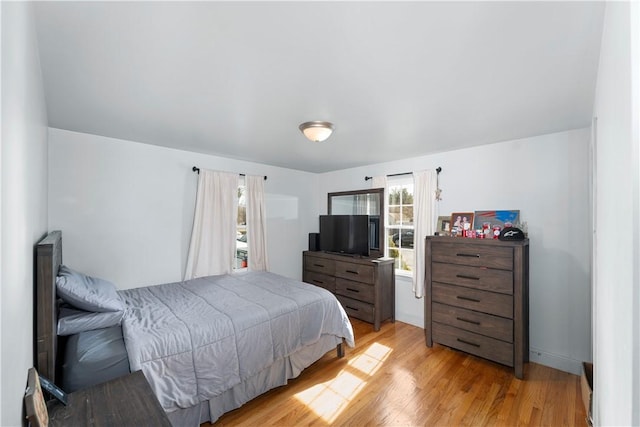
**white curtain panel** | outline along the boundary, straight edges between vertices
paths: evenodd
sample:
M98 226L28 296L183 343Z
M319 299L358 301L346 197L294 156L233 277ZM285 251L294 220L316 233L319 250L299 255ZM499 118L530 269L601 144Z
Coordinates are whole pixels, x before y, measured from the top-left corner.
M437 187L437 172L434 170L413 172L414 184L414 247L415 263L413 279L413 291L417 299L424 295L425 275L425 237L434 233L437 223L435 194Z
M193 228L184 279L186 280L199 277L231 273L235 256L236 240L236 230L238 197L237 193L239 180L238 174L200 169L199 175Z
M248 269L254 271L268 271L268 266L266 228L266 213L264 187L264 178L261 176L246 176L245 180L247 192L247 202L246 206L248 257Z

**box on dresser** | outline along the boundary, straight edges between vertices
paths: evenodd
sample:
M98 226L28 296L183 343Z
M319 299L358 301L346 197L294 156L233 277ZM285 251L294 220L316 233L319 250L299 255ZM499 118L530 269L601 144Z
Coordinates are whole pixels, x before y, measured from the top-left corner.
M374 330L379 331L381 322L387 320L395 321L395 279L394 260L390 258L374 258L358 257L322 252L304 251L303 256L303 281L326 289L335 294L349 316L374 324Z
M479 356L514 368L516 378L524 378L524 363L528 362L529 344L528 284L529 262L529 240L504 242L506 241L428 236L426 240L425 289L425 336L427 346L431 347L435 342Z

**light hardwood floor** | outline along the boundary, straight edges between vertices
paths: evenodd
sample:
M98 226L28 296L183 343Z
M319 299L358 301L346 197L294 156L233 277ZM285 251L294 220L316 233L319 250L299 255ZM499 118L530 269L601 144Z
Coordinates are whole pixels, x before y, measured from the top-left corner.
M287 385L271 391L220 418L213 426L249 425L272 426L332 425L341 426L456 426L460 425L477 426L587 426L580 390L580 377L533 363L526 364L524 381L516 379L510 368L437 345L432 348L426 348L423 329L400 322L386 322L378 333L372 331L372 325L352 319L356 339L356 349L347 348L345 357L337 360L335 352L330 352Z

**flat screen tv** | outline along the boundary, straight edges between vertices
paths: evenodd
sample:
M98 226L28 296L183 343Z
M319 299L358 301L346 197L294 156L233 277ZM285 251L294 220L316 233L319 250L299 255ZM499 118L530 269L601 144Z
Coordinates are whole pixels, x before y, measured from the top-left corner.
M369 215L320 215L320 250L323 251L350 255L369 256Z

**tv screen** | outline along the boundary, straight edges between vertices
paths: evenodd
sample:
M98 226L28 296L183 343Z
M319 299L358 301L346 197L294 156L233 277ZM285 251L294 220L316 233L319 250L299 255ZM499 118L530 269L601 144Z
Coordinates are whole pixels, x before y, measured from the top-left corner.
M357 255L369 256L369 215L320 215L320 250L330 252Z

